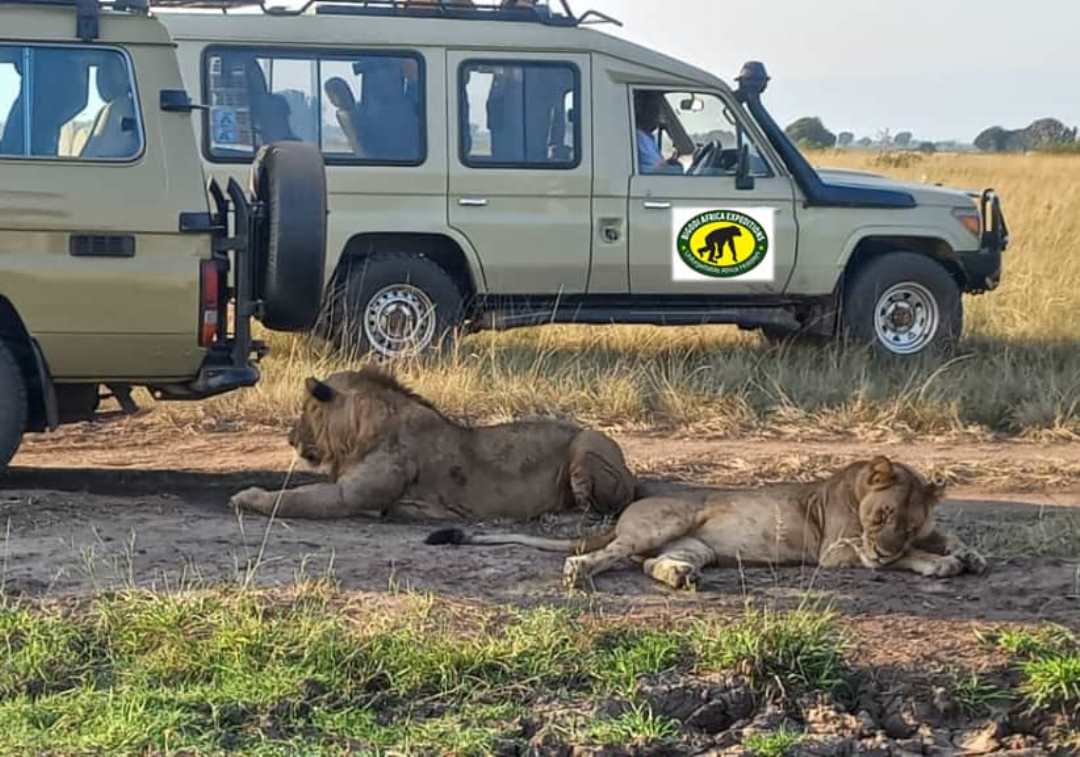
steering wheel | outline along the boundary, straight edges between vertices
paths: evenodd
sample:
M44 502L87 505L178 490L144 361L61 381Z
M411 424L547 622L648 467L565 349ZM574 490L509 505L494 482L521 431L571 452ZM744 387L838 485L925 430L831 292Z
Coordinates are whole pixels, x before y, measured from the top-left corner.
M712 140L698 147L693 157L691 165L687 171L688 175L696 175L700 173L701 169L709 165L711 160L718 152L722 147L721 143L717 140Z

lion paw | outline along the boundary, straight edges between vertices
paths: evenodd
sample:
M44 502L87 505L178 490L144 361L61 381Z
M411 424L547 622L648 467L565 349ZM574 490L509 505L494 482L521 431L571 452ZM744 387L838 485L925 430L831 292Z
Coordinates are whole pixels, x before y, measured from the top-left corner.
M565 589L570 590L581 588L584 581L587 577L587 573L585 569L585 561L580 557L569 557L564 561L563 576L563 582Z
M971 548L967 548L962 551L956 553L953 555L962 562L965 572L977 575L985 575L989 570L989 565L986 559L978 552Z
M251 511L266 514L268 505L272 506L272 495L263 489L256 487L252 487L237 493L230 500L230 504L234 511L239 514L244 511Z
M919 566L917 572L924 576L938 578L943 578L957 576L964 572L965 566L965 562L955 555L950 555L934 559Z
M699 574L698 570L694 565L678 561L659 558L645 561L644 571L653 578L677 590L695 590Z

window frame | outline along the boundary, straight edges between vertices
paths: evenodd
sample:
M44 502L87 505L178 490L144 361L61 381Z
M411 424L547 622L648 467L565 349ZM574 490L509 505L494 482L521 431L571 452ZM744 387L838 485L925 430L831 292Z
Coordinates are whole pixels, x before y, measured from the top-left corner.
M32 144L28 133L23 154L0 154L0 161L53 162L65 164L110 165L129 165L140 162L147 152L147 136L141 98L135 73L135 65L127 48L114 45L85 45L57 43L24 42L4 43L0 46L17 48L25 50L29 48L70 50L85 52L111 52L119 54L122 58L126 67L130 89L134 102L139 142L139 149L132 157L116 158L75 156L69 157L25 154ZM28 111L23 117L32 125L32 113ZM20 81L20 97L24 88L22 79ZM88 80L88 86L93 85Z
M458 160L464 167L476 170L490 169L507 170L572 171L579 168L583 161L583 136L581 112L582 106L582 76L580 67L573 61L563 60L516 58L469 58L459 63L457 73L458 107ZM543 162L481 160L470 159L466 149L465 135L470 132L466 117L468 97L465 81L466 68L484 66L512 66L569 69L573 76L573 89L575 118L573 123L575 154L573 162Z
M633 176L706 179L734 179L736 174L687 174L645 173L641 171L637 147L637 130L636 113L634 109L635 93L639 91L650 91L659 93L666 99L669 94L690 94L698 96L709 95L720 101L737 119L736 129L741 130L745 138L749 140L768 169L768 174L764 175L751 174L752 178L759 179L775 178L781 175L776 169L772 155L768 151L768 147L762 148L763 140L747 125L749 117L733 98L725 97L724 93L713 89L695 89L649 85L638 85L630 84L628 86L633 174ZM669 133L662 126L661 133ZM659 146L663 152L662 141Z
M200 76L203 98L208 106L203 115L201 149L204 159L213 164L228 165L247 165L252 163L259 147L256 147L251 157L225 157L212 153L210 136L210 115L209 60L211 56L225 52L254 53L256 57L276 57L309 60L315 64L319 79L317 116L318 132L317 147L327 166L396 167L419 167L426 163L429 155L427 94L428 90L426 58L420 50L400 48L329 48L305 46L297 47L276 45L220 44L206 45L200 57ZM417 62L420 86L419 99L419 157L415 160L376 160L324 152L322 144L322 106L325 94L322 90L321 59L355 61L359 57L378 57L409 58Z

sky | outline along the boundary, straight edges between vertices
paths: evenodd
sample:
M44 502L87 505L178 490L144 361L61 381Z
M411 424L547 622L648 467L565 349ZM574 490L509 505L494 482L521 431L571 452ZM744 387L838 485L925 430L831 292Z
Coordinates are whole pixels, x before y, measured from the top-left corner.
M625 26L600 28L694 64L731 82L745 60L763 60L772 78L764 102L783 126L801 116L819 116L833 132L848 130L860 136L875 136L880 130L911 131L921 139L972 141L979 131L994 124L1018 129L1041 117L1056 117L1072 127L1080 123L1080 0L1070 0L832 0L570 0L575 13L592 7L621 19Z

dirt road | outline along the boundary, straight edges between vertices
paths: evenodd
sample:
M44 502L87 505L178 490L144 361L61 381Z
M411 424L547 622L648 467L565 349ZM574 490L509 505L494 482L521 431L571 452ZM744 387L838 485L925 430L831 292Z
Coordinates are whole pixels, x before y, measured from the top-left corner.
M0 528L8 531L3 554L3 578L7 593L62 594L129 585L173 587L223 579L271 584L332 573L344 588L372 591L403 587L453 596L518 603L560 599L561 557L518 548L435 549L421 543L433 524L402 524L363 519L325 523L280 521L267 532L265 519L246 517L239 521L226 505L231 494L244 486L280 487L292 456L278 432L187 434L132 420L87 433L79 429L30 440L0 486ZM990 554L994 568L987 578L964 577L945 582L898 574L873 575L862 571L762 570L708 572L696 596L668 591L631 570L609 574L596 581L599 593L641 606L741 605L748 596L768 598L781 605L803 602L809 590L848 615L896 613L938 619L1080 623L1080 490L1072 471L1080 465L1080 445L808 445L779 441L701 441L629 436L620 438L636 468L645 476L694 479L729 484L812 477L849 460L881 452L980 486L959 485L942 511L943 519ZM571 530L581 525L573 518L531 526L548 532ZM1001 490L1019 482L1022 494Z

